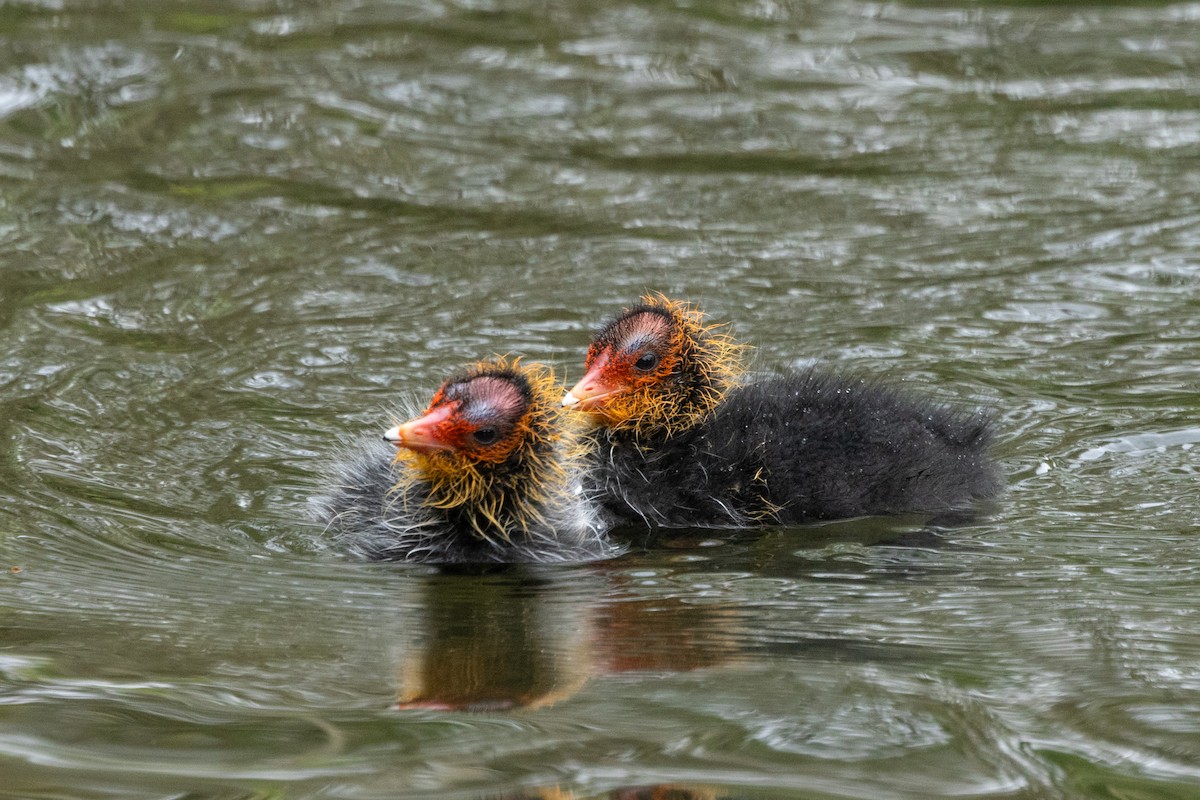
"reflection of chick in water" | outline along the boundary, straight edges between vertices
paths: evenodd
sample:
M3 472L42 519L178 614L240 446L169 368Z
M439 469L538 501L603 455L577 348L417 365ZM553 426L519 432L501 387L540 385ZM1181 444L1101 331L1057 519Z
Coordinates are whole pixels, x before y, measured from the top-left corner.
M630 787L614 791L609 794L610 800L720 800L723 796L718 789L711 787L697 786L691 787L676 785L657 785L651 786Z
M589 679L591 655L590 600L602 585L585 574L571 574L569 581L541 580L536 576L516 571L493 575L471 577L448 574L429 576L415 639L404 651L399 669L400 687L397 708L481 711L502 710L517 707L533 708L549 705L577 691Z
M446 573L428 577L418 624L405 627L414 637L400 657L398 708L479 711L545 707L575 694L592 676L633 671L677 672L729 663L738 657L738 613L720 606L687 604L676 598L635 598L614 583L622 578L584 570L537 575L521 569L498 574L468 577Z
M671 785L650 785L620 788L601 795L589 796L582 796L559 787L551 787L532 790L514 795L505 795L495 800L588 800L592 797L613 800L719 800L737 795L726 795L714 787Z
M604 798L611 800L720 800L738 795L728 795L713 787L672 785L648 785L621 788L599 795L582 796L560 787L549 787L531 790L518 794L502 796L494 800L586 800Z
M406 615L413 639L405 644L398 669L398 709L482 712L542 708L570 698L593 677L636 671L664 673L714 667L735 662L740 658L740 617L736 610L718 605L694 605L672 597L637 597L621 575L608 575L599 569L572 569L540 573L534 568L518 568L486 575L437 574L425 577L421 604ZM580 795L564 787L545 787L502 796L502 800L713 800L730 795L713 787L674 785L633 785L597 794Z

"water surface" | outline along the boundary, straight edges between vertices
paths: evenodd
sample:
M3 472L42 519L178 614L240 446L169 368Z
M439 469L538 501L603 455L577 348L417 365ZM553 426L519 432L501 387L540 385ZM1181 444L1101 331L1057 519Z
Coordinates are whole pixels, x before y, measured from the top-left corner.
M1200 4L335 2L320 4L46 0L0 4L0 776L0 798L536 797L853 798L1194 798L1200 790L1200 511L1197 507L1200 325ZM755 346L755 368L775 372L821 361L997 413L1010 492L987 518L931 541L913 520L870 520L730 536L682 532L643 542L609 563L472 575L354 562L329 549L304 514L331 455L346 440L383 431L399 398L425 398L455 364L506 351L550 362L575 381L590 328L648 289L696 300Z

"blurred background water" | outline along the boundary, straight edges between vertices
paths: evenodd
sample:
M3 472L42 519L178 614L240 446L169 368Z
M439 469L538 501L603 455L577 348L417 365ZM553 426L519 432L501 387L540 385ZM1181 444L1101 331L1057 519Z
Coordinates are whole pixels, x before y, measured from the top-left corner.
M1200 3L510 2L212 0L9 0L0 6L0 798L1137 798L1200 798L1200 400ZM783 370L819 360L997 412L1010 491L993 514L934 543L903 544L913 521L870 520L747 535L666 535L608 563L475 576L353 562L324 546L305 509L339 443L384 430L397 397L426 398L450 367L495 352L526 353L577 380L589 329L648 289L695 300L754 345L757 369Z

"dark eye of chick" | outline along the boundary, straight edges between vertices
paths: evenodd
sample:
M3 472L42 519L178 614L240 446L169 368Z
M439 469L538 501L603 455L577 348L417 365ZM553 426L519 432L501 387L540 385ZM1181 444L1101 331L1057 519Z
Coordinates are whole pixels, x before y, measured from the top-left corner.
M647 351L639 356L634 363L634 368L640 371L647 372L654 369L659 364L659 356L652 351Z
M485 445L489 445L493 443L497 440L499 434L497 429L493 427L484 427L474 431L472 435L476 442Z

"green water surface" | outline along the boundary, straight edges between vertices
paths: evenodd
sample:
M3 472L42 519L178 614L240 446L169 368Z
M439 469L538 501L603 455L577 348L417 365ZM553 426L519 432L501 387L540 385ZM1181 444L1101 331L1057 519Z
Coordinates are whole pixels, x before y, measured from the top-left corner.
M543 798L675 798L1195 800L1200 790L1200 3L533 2L332 0L12 0L0 3L0 798ZM982 521L930 540L913 520L871 520L745 534L681 532L646 541L611 562L472 576L354 561L326 547L306 508L339 445L388 428L401 398L426 399L450 367L493 353L523 353L577 380L590 329L647 289L697 301L754 345L754 368L779 372L817 361L887 379L948 402L995 408L1010 491Z

